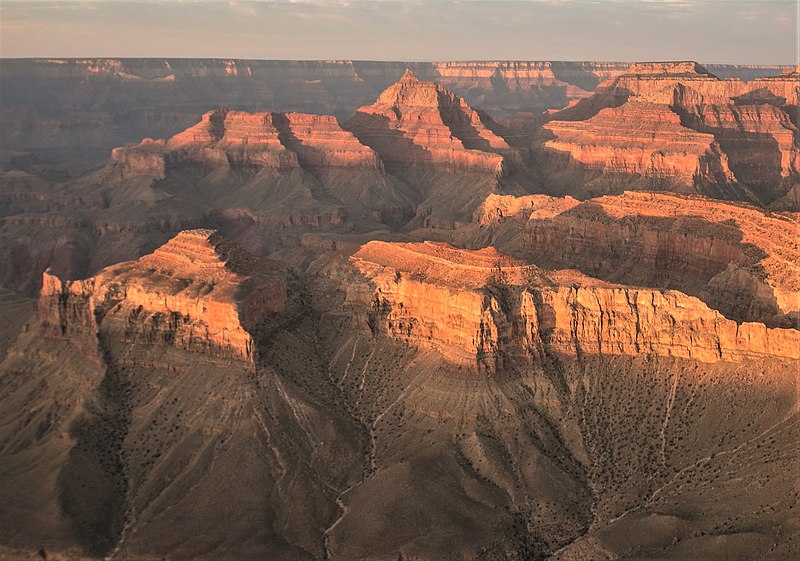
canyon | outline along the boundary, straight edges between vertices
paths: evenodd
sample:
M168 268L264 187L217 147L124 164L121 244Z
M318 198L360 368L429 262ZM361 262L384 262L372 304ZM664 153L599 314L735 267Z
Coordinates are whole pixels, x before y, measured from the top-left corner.
M188 59L0 60L0 147L0 559L115 560L185 559L558 561L707 559L788 561L799 556L797 475L800 409L800 226L796 68L698 65L694 63L248 61Z

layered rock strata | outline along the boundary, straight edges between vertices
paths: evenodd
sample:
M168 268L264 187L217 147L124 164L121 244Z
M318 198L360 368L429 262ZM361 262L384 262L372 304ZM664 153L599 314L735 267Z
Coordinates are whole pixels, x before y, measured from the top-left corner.
M324 115L314 115L299 113L287 113L283 114L273 114L273 121L279 129L280 139L286 148L297 153L301 165L313 168L330 167L362 168L368 170L382 169L382 163L374 151L361 143L349 132L342 129L335 117Z
M548 117L549 121L534 142L534 150L545 149L568 156L570 160L587 169L605 173L675 180L682 190L698 190L719 196L768 203L784 195L793 176L798 175L799 133L792 115L798 111L798 84L796 70L788 70L779 76L743 81L737 78L719 79L696 62L674 63L635 63L627 72L601 84L594 95Z
M102 333L131 342L173 345L178 348L251 362L255 361L253 341L250 333L266 315L281 313L286 308L287 286L280 274L265 268L263 264L211 230L192 230L181 233L151 254L137 260L108 267L92 278L72 281L63 280L45 271L37 313L43 325L59 336L74 333Z
M460 98L434 82L421 81L409 69L398 82L385 90L374 104L359 108L346 125L361 141L375 149L386 163L399 166L432 165L451 171L475 169L500 174L503 170L505 158L519 157L506 141L491 130L492 123L488 117L480 115Z
M292 113L249 113L236 111L216 110L205 113L199 123L165 141L146 139L137 145L114 149L112 153L112 162L123 178L138 175L153 176L163 180L167 168L194 164L212 168L249 168L279 171L289 171L302 165L344 167L376 170L382 167L375 152L363 145L350 133L343 130L334 117Z
M750 357L767 356L800 359L800 331L792 329L770 329L759 323L739 323L727 319L698 299L679 292L634 288L602 282L573 271L543 271L490 249L476 251L462 250L441 243L397 244L371 241L354 254L351 261L374 286L373 303L376 329L421 347L436 349L453 362L494 369L517 356L538 357L549 352L580 356L586 354L633 355L641 353L689 358L705 362L740 361Z
M728 181L734 179L728 163L713 135L698 132L683 126L678 115L665 106L644 102L629 102L619 107L603 109L590 119L583 121L550 122L543 127L556 137L545 142L546 148L569 154L571 158L590 168L618 174L634 174L651 177L676 178L691 191L695 179L703 178L713 181L718 177Z
M665 193L626 192L619 196L605 196L581 202L574 199L542 196L520 197L497 196L487 199L475 215L475 223L500 229L495 234L500 248L540 266L550 268L571 268L611 281L660 288L672 288L699 297L731 318L741 321L758 321L773 325L795 325L800 314L800 245L800 228L794 213L772 213L740 204L726 203L702 197L674 195ZM501 223L505 220L512 220L507 227ZM501 233L509 227L510 235Z

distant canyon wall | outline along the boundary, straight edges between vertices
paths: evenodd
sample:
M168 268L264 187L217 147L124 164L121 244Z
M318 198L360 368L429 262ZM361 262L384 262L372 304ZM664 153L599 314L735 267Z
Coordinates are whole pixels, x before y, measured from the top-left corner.
M546 110L564 107L572 100L587 97L603 81L621 75L630 63L515 61L409 63L353 61L281 61L210 59L100 59L7 59L0 61L0 115L4 123L0 138L4 151L3 160L31 158L45 160L63 156L52 152L74 150L80 159L70 165L80 171L100 161L108 149L146 137L169 137L193 124L202 113L219 108L249 111L301 112L333 115L343 122L359 107L372 102L380 92L401 78L407 67L422 79L435 81L497 118L510 118L519 114L534 116ZM707 68L726 77L737 77L747 80L779 74L783 67L711 66Z

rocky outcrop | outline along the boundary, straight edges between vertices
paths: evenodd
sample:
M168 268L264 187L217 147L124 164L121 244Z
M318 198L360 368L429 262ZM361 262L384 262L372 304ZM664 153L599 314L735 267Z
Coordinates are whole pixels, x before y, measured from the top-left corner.
M544 195L534 195L520 196L491 194L478 208L473 217L473 221L481 226L500 223L512 218L519 217L526 219L535 212L537 217L554 216L580 203L572 197L561 198Z
M800 149L795 140L798 132L786 111L769 103L744 103L721 105L705 105L681 106L676 102L676 106L681 107L688 121L694 129L712 133L719 142L734 164L734 172L739 179L747 184L757 182L759 177L767 178L773 175L784 177L800 173L798 165L798 153Z
M679 84L692 89L702 95L705 103L729 103L731 99L754 91L765 90L778 97L782 97L788 105L798 105L797 84L794 78L796 71L788 68L776 76L755 79L749 82L745 82L737 78L720 79L695 61L679 62L635 63L624 73L598 86L597 93L604 94L615 90L639 97L645 97L655 102L661 101L668 102L671 90Z
M135 146L114 148L111 153L111 162L120 178L125 179L131 177L145 176L160 179L165 178L166 164L166 146L164 142L147 138Z
M335 117L326 115L314 115L299 113L287 113L285 114L273 114L273 121L279 130L281 141L286 148L297 153L300 164L305 167L316 168L336 167L359 168L370 170L382 170L382 163L374 151L361 143L349 132L342 129Z
M434 82L421 81L409 69L398 82L385 90L372 105L361 107L346 125L360 140L377 151L386 163L398 166L431 165L450 171L477 170L500 174L503 170L505 158L520 158L503 139L490 130L491 122L488 117L480 115L460 98Z
M553 352L576 356L600 354L617 355L651 354L687 358L705 362L740 361L750 357L776 357L800 360L800 331L792 329L770 329L759 323L739 323L727 319L698 299L679 292L634 288L604 283L571 271L543 271L490 249L476 251L460 250L444 244L395 244L371 241L354 254L352 261L373 286L373 324L377 330L420 347L436 349L451 361L492 370L522 355L529 360Z
M296 154L286 149L280 141L278 131L273 122L274 118L272 113L247 113L235 111L218 110L205 113L199 123L165 141L155 141L147 139L138 145L114 150L112 154L112 160L122 178L134 175L152 175L160 179L164 177L164 168L192 165L214 168L243 167L277 170L288 170L299 166Z
M675 178L692 192L695 180L704 179L711 181L733 179L726 157L712 135L697 132L682 125L679 117L666 106L653 103L630 101L619 107L603 109L587 121L552 121L543 127L555 137L544 142L545 148L568 154L571 159L589 168L611 173L663 178Z
M45 271L37 312L40 322L56 336L97 335L140 344L162 344L219 357L229 357L252 363L255 359L251 332L265 316L284 312L287 301L287 288L285 278L210 229L181 232L162 247L136 261L121 263L105 269L93 277L83 280L63 280Z
M675 180L660 186L679 191L694 190L715 196L767 204L784 195L789 187L791 177L798 175L798 128L792 117L798 110L798 89L795 71L789 70L776 77L755 79L745 82L737 78L720 79L695 62L671 63L636 63L625 73L601 84L594 95L548 117L548 122L534 140L533 151L565 155L569 161L585 169L615 176L639 177ZM614 189L613 180L608 182L606 191Z
M147 176L164 179L166 169L195 165L215 169L235 169L248 168L256 170L287 171L304 166L312 169L325 168L344 168L362 170L382 171L382 163L375 152L361 143L350 133L342 129L335 117L297 113L251 113L223 110L216 110L205 113L200 122L166 141L147 139L136 145L117 148L112 151L112 164L120 177Z
M229 224L230 220L262 225L315 226L362 220L395 223L408 221L418 197L406 185L386 173L382 162L375 151L363 144L351 133L342 129L335 117L297 113L249 113L216 109L205 114L199 123L167 140L144 140L140 144L114 149L110 163L100 181L112 187L111 193L120 192L120 197L133 188L124 181L139 178L144 182L158 180L157 190L146 188L137 196L147 199L172 196L191 199L183 208L207 207L208 214Z
M498 230L492 235L500 249L543 267L554 269L569 268L610 281L659 288L672 288L700 298L710 306L739 321L757 321L773 326L794 326L800 314L799 227L795 215L771 213L743 205L727 203L697 196L683 196L660 193L627 192L619 196L604 196L579 203L573 198L525 197L514 203L514 197L486 199L482 214L476 213L476 222ZM505 213L510 222L506 227L497 215L518 205L522 208L517 214Z

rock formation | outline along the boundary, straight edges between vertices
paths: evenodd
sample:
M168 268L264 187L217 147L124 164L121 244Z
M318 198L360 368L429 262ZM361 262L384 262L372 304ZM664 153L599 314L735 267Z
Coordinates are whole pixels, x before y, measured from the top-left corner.
M478 170L500 174L503 169L503 152L512 152L506 141L492 132L483 121L489 117L482 117L462 100L438 84L420 80L408 69L399 81L382 92L374 104L359 108L354 116L347 123L347 128L353 131L360 140L375 149L387 163L400 166L433 165L449 171Z
M273 113L252 114L219 110L205 113L199 123L165 141L155 141L148 139L136 146L112 150L112 162L119 168L121 177L140 175L151 175L163 180L166 166L196 165L214 168L245 167L279 170L287 170L299 166L296 154L287 150L279 140L279 133L273 122Z
M548 117L549 121L534 142L534 149L562 153L580 167L613 176L627 176L661 180L660 186L679 191L694 190L721 197L768 203L783 196L797 176L798 144L797 124L790 117L798 108L797 82L792 71L770 78L759 78L746 82L733 78L720 80L696 62L676 63L635 63L627 72L601 84L594 95ZM664 183L669 177L677 184ZM613 181L604 187L613 190Z
M715 181L718 176L724 181L733 179L727 160L712 135L697 132L682 125L679 116L664 106L651 103L630 101L619 107L603 109L590 119L583 121L550 122L543 127L556 137L544 143L544 147L566 153L574 160L590 168L609 173L638 175L647 177L676 178L688 192L694 191L694 180L701 179Z
M770 79L765 68L707 67L688 63L606 63L508 62L402 63L219 60L56 59L48 61L0 61L0 286L0 558L329 561L409 559L421 560L770 559L798 559L796 469L800 427L800 232L795 70ZM532 144L485 117L474 103L533 133ZM121 146L101 169L92 150ZM344 127L336 120L385 92ZM539 117L538 110L563 106L571 98L572 106ZM685 191L753 201L727 202Z
M273 118L276 125L280 130L282 141L287 148L297 153L301 165L313 168L340 167L363 168L369 170L382 169L382 163L374 151L361 143L350 133L342 129L335 117L323 115L313 115L298 113L287 113L285 114L275 114Z
M110 337L135 343L168 344L183 349L224 357L230 357L252 363L255 359L251 332L265 316L282 313L287 307L287 285L279 272L269 270L255 258L247 255L234 244L210 230L194 230L181 233L151 254L134 261L115 265L86 280L63 280L45 271L37 313L40 321L59 335L74 333L94 333L101 329Z
M543 267L577 269L587 274L614 282L661 288L672 288L700 298L729 317L742 321L757 321L773 326L794 326L800 316L800 293L797 239L800 233L794 213L777 214L738 204L731 204L700 197L650 193L627 192L620 196L605 196L580 203L572 198L531 197L522 199L521 211L505 214L512 222L504 227L497 217L499 208L513 208L515 204L505 197L498 201L488 200L476 215L476 222L487 225L498 224L493 235L501 249Z
M736 324L697 299L678 292L639 289L600 282L572 271L543 271L490 249L474 252L436 244L395 244L371 241L352 257L354 264L375 287L373 304L380 330L419 346L435 348L450 359L468 365L481 365L493 370L510 356L540 357L551 351L578 356L585 354L652 354L688 358L704 361L740 361L750 357L769 356L800 359L800 332L793 329L770 329L759 323Z

